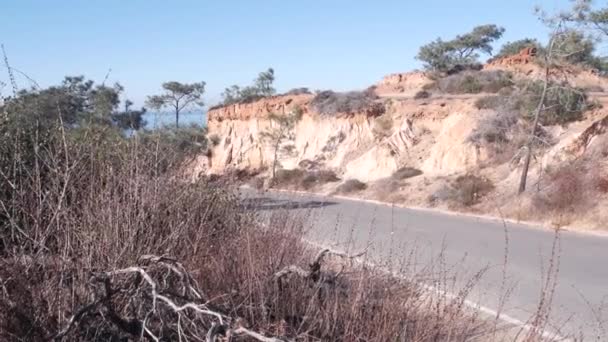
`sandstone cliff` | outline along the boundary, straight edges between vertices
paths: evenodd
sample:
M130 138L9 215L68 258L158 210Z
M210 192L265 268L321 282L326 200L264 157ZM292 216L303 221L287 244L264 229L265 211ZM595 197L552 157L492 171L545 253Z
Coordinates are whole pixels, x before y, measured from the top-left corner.
M304 115L295 128L295 154L281 160L283 168L295 168L301 164L316 165L320 168L335 170L346 178L356 178L363 181L370 181L390 176L394 171L404 166L419 168L430 174L442 175L463 172L476 166L483 158L479 150L466 141L480 112L473 105L473 100L446 101L441 99L385 101L386 113L380 117L373 117L364 112L358 113L338 113L332 116L320 115L312 110L309 105L312 95L274 97L248 104L238 104L209 111L209 133L222 139L213 149L209 161L210 173L220 173L227 169L260 169L269 166L273 156L272 148L262 141L260 133L272 125L267 113L286 113L298 106L303 109Z

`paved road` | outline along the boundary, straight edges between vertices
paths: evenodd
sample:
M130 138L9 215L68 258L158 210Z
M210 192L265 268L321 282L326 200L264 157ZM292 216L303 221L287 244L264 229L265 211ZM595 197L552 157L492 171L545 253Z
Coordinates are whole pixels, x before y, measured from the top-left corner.
M537 308L543 286L543 274L549 269L552 249L555 234L550 230L499 221L452 215L429 211L399 208L365 202L307 195L268 192L263 194L248 193L257 207L264 213L286 210L302 213L311 227L309 238L317 242L343 248L350 243L354 250L362 250L368 243L371 247L369 254L376 264L391 261L396 267L415 251L413 263L418 270L429 265L439 265L438 258L442 253L451 273L457 273L460 279L451 291L456 292L472 274L489 266L469 300L491 309L498 309L501 296L507 288L512 290L502 312L510 317L526 322ZM596 336L599 330L598 320L608 322L608 312L604 313L601 309L608 293L608 238L563 231L559 235L558 257L554 258L554 265L558 265L557 282L551 313L551 319L555 326L550 330L564 332L583 331L586 336ZM508 239L506 282L503 282L505 251L506 235ZM603 334L602 341L608 339L608 334Z

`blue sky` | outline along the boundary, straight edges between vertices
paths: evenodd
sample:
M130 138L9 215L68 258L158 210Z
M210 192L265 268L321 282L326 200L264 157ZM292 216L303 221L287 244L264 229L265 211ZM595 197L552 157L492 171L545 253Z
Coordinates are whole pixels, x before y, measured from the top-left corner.
M295 1L287 0L233 0L213 1L107 0L103 1L69 0L3 0L0 12L0 41L5 45L11 64L31 76L42 86L56 84L66 75L83 75L100 82L111 67L110 82L119 81L126 89L126 95L138 105L144 104L145 96L159 91L161 83L168 80L187 82L207 81L207 103L218 102L223 89L232 84L248 85L259 72L273 66L276 74L276 88L280 91L306 85L312 89L360 89L372 84L388 73L410 70L421 66L414 58L420 46L438 37L448 38L481 24L494 23L507 28L501 43L524 37L546 39L547 31L534 15L533 9L536 4L550 11L567 6L568 0L527 1L523 0L394 1L322 0ZM0 80L7 82L6 71L1 69ZM19 86L26 86L28 82L20 77Z

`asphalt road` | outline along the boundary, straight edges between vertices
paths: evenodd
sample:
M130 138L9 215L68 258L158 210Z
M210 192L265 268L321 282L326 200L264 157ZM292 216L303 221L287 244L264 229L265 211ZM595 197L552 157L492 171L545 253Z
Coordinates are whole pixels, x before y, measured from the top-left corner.
M552 268L555 272L555 290L551 300L550 319L553 325L547 330L564 334L583 331L588 340L596 340L596 336L603 335L598 340L607 341L608 337L602 330L602 322L608 322L608 312L604 312L603 307L608 294L608 238L565 231L560 232L557 241L555 231L495 220L446 214L432 211L411 209L351 200L287 193L256 193L246 190L245 195L256 209L264 215L282 210L292 211L305 219L310 229L308 238L315 242L343 250L359 251L369 246L368 261L397 268L408 268L402 272L409 273L426 269L429 274L438 274L428 280L429 286L445 270L457 279L448 291L455 294L475 273L487 268L469 297L470 301L480 305L490 313L502 307L501 313L507 319L527 323L538 307L544 287L551 294L552 282L547 286L546 275ZM508 294L505 305L500 305L501 299Z

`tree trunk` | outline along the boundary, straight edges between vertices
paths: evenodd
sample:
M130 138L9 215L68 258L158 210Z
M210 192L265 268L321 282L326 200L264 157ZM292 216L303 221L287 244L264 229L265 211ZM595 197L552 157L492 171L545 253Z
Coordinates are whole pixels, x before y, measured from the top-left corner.
M533 122L531 134L527 143L526 148L526 155L524 160L524 164L522 170L518 192L518 194L522 194L526 190L527 177L531 160L532 153L532 149L536 133L538 126L539 118L541 113L544 108L544 103L546 96L549 80L549 62L547 59L545 70L545 77L542 91L538 106L535 110L534 120Z
M271 183L274 183L276 174L276 170L278 157L278 151L280 144L280 140L275 144L274 151L274 156L272 168L272 174Z
M176 128L179 128L179 112L176 108L175 114L176 122Z

